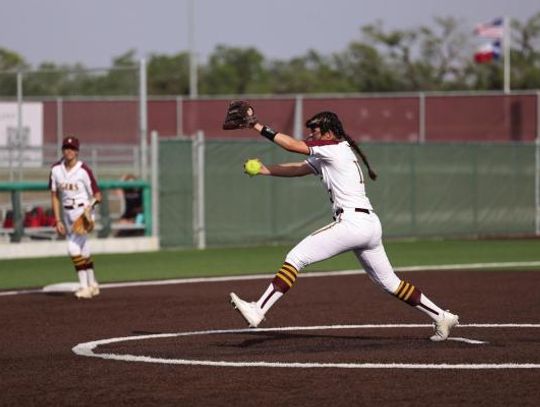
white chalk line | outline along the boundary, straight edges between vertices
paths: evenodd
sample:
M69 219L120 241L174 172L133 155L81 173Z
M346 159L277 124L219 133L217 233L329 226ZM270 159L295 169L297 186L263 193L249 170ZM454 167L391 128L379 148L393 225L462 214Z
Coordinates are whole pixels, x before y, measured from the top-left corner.
M260 274L254 275L232 276L188 278L125 282L100 284L101 289L168 285L219 282L247 281L251 280L268 279L275 277L275 274ZM438 271L476 269L483 269L515 267L533 267L540 266L540 261L531 261L527 262L478 263L443 265L429 265L405 267L399 267L393 268L397 272L428 271ZM358 274L365 274L365 271L361 269L348 270L319 272L317 271L302 273L301 278L312 278L334 276L342 276ZM13 290L0 292L0 296L6 296L41 293L45 292L43 288L37 289Z
M93 341L77 344L72 350L77 355L117 361L199 366L226 367L256 367L279 368L330 368L353 369L452 369L473 370L496 369L540 369L540 363L480 363L456 364L442 363L438 364L414 363L325 363L311 362L307 363L297 362L272 362L260 361L242 362L211 360L171 359L126 354L98 353L93 352L99 346L113 343L151 339L156 339L202 335L230 334L260 332L300 331L313 330L348 329L409 328L422 328L432 326L428 324L364 324L362 325L334 325L326 326L286 327L254 329L233 329L213 330L160 334L155 334L112 338ZM459 325L460 329L469 327L478 328L540 328L540 324L520 324L511 323L507 324L467 324ZM449 340L459 341L471 344L484 344L488 342L458 337L450 337Z
M478 340L465 338L461 337L448 337L447 340L451 341L462 342L470 344L487 344L490 342Z

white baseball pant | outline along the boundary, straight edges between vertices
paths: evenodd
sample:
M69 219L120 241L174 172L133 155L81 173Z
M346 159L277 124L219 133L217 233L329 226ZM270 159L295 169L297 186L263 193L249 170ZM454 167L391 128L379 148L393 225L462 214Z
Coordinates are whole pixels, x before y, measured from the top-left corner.
M297 244L288 254L285 261L300 270L310 264L324 260L347 251L352 250L368 275L376 284L389 293L393 293L397 290L401 280L396 275L386 254L382 241L382 228L378 216L372 212L368 214L347 209L338 216L336 221L316 231Z

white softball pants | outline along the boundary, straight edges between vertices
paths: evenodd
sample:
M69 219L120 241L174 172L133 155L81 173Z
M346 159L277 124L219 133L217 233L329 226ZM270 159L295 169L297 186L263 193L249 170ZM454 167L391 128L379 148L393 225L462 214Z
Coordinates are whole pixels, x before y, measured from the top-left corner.
M310 264L324 260L344 252L352 250L368 275L376 284L389 293L394 293L397 289L401 280L396 275L389 261L382 243L382 228L378 216L372 212L368 214L347 210L338 217L336 221L322 228L308 236L295 246L288 254L285 261L300 270Z
M72 232L72 226L74 222L84 211L84 207L78 207L68 210L64 209L64 224L66 228L68 247L68 252L69 256L73 257L81 255L86 258L90 257L90 250L89 245L87 241L87 235L79 235Z

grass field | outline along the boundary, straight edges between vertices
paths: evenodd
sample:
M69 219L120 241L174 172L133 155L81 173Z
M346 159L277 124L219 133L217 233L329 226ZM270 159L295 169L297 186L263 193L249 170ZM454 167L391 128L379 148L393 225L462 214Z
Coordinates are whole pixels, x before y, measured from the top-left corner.
M164 250L159 252L94 256L97 276L101 282L159 279L210 276L273 273L278 269L291 246L268 246L264 247L207 249L203 251L193 250ZM530 239L526 240L436 240L410 241L389 241L385 243L386 250L394 267L456 264L540 261L540 240ZM0 260L0 289L31 287L37 287L57 282L76 281L76 276L68 256L64 257L10 260ZM359 265L352 253L346 253L323 262L310 266L307 271L358 269Z

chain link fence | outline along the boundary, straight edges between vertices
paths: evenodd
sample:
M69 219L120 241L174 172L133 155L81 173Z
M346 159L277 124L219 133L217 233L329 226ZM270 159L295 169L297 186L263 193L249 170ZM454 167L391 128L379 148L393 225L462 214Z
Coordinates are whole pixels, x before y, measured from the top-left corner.
M364 148L379 175L377 182L368 182L367 191L377 214L381 219L386 237L444 237L531 236L539 234L538 169L538 146L531 144L405 144L401 143L385 144L364 144ZM305 157L286 153L272 144L253 141L205 141L204 146L204 171L197 170L194 161L193 142L184 140L164 140L160 142L159 196L161 246L199 246L200 227L204 227L205 244L209 246L246 245L295 242L332 220L328 199L318 177L312 176L298 178L250 177L244 175L242 165L247 158L258 157L266 163L300 161ZM196 218L199 197L204 197L204 220ZM198 191L201 176L204 192Z
M132 162L137 161L136 175L144 177L146 152L146 89L142 84L146 79L144 64L140 66L120 67L108 69L93 69L73 68L69 70L57 68L10 72L0 72L0 171L0 175L15 180L27 179L30 175L23 174L27 168L31 175L37 167L50 165L50 158L59 152L62 140L67 134L81 139L82 153L89 160L95 160L96 151L102 149L101 157L108 155L113 160L116 155L121 162L125 153L118 156L117 152L124 149L124 145L130 144L137 148L139 156L128 158ZM101 145L110 145L108 153ZM95 146L86 150L89 154L83 151L90 144Z

